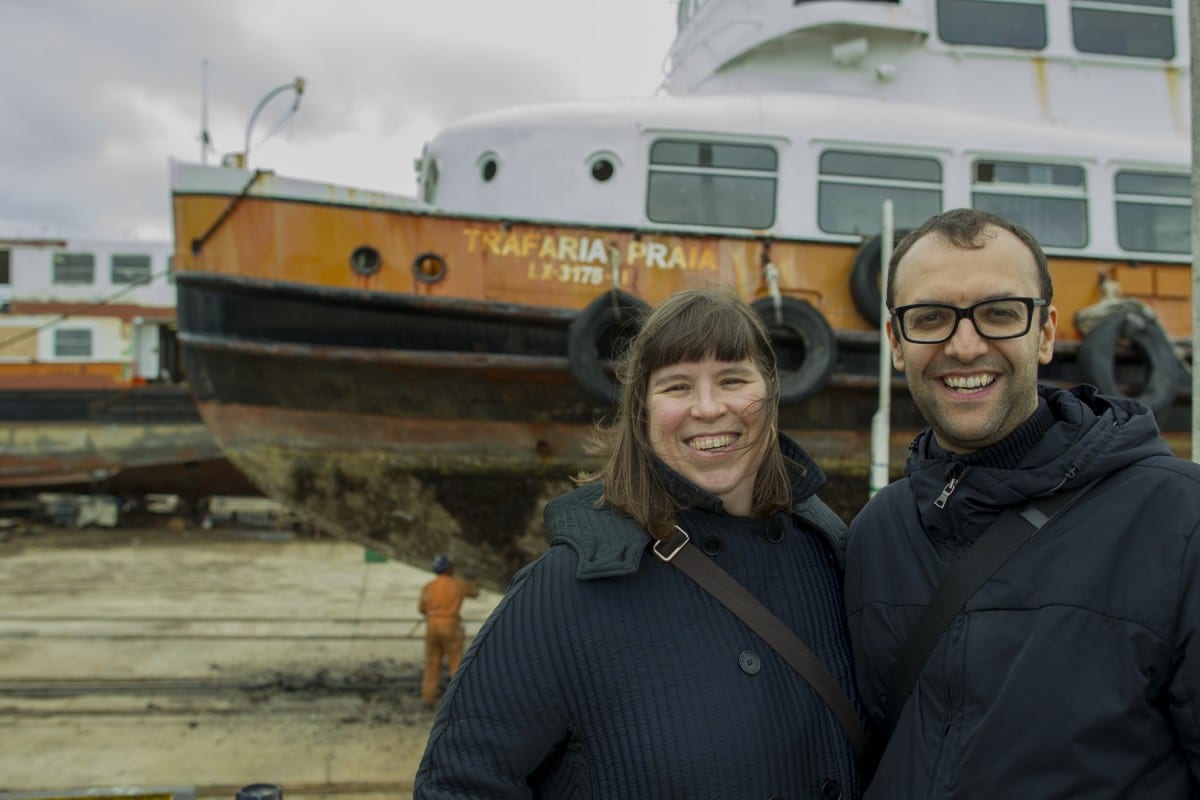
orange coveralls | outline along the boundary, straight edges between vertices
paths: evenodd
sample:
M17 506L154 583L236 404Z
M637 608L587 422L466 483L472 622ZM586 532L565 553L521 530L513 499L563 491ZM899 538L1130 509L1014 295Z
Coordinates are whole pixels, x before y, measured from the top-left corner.
M460 614L461 605L466 597L478 596L478 589L472 581L464 580L449 574L441 574L428 583L423 588L418 611L426 617L425 652L425 665L421 687L421 698L425 706L432 707L439 685L442 659L447 660L450 677L454 675L460 664L464 647L464 636Z

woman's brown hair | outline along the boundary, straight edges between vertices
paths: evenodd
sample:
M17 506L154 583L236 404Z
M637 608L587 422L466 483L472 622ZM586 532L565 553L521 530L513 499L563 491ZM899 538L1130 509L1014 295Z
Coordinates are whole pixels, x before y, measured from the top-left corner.
M776 360L767 329L756 313L728 287L684 290L670 297L649 314L618 362L617 372L622 388L616 419L610 426L601 429L599 443L608 460L597 472L580 477L581 482L601 482L605 489L601 500L635 518L656 539L671 534L679 504L659 480L659 465L647 433L649 378L654 371L673 364L697 362L711 356L720 361L739 361L749 358L761 373L768 391L762 401L767 424L762 429L771 442L755 441L746 446L763 448L764 456L755 477L752 514L762 518L791 505L791 489L787 461L773 441L777 427L780 389Z

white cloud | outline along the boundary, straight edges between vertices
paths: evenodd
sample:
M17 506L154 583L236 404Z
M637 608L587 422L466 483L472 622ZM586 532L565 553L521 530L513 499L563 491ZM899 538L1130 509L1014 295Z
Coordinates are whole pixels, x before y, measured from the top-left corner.
M235 3L194 0L38 0L34 2L0 2L0 27L7 43L0 51L0 106L10 110L0 117L0 235L37 235L164 238L170 235L167 160L199 160L205 59L209 131L218 152L241 151L252 110L268 91L301 75L308 82L298 111L271 139L259 142L288 111L293 97L285 92L263 109L252 131L251 163L291 175L401 193L414 191L412 164L425 140L446 124L469 114L525 103L612 96L642 96L655 92L673 32L675 8L669 0L437 0L244 0Z

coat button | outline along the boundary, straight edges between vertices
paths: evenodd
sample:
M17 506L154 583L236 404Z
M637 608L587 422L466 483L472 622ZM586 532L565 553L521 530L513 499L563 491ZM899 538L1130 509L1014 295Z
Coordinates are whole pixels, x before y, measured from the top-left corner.
M710 556L715 556L721 552L722 548L722 542L720 537L716 535L709 535L704 537L701 544L703 552Z
M739 665L743 672L749 675L755 675L761 670L761 662L758 656L752 651L743 651L739 656Z
M766 538L769 543L776 544L783 540L786 532L787 524L786 517L777 513L768 522L766 533Z
M832 779L827 779L821 784L820 791L820 795L823 800L840 800L842 797L842 792L839 781Z

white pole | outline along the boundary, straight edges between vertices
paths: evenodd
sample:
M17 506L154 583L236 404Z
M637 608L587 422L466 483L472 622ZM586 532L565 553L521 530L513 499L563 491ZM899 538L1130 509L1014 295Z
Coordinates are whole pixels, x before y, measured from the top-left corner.
M872 455L869 496L873 496L889 482L890 434L890 389L892 368L889 342L886 333L887 312L886 302L888 265L892 256L894 231L893 202L889 197L882 203L882 227L880 235L880 305L878 395L878 407L872 419ZM1191 0L1199 4L1200 0Z
M1192 251L1192 382L1191 396L1192 418L1192 460L1200 464L1200 356L1200 266L1197 260L1200 255L1200 203L1197 196L1200 185L1200 103L1197 96L1200 85L1200 64L1197 53L1200 42L1200 0L1191 0L1189 9L1190 55L1190 82L1192 149Z

